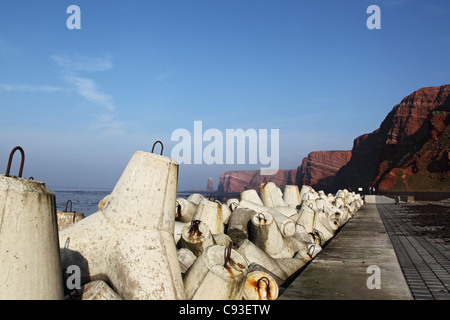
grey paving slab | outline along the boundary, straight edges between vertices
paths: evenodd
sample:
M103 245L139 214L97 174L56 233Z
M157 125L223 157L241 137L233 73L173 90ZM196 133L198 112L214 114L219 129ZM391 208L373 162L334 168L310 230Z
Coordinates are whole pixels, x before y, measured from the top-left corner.
M357 212L331 241L286 289L280 296L278 300L294 300L321 299L334 300L338 299L355 300L409 300L413 297L401 269L395 252L386 230L378 212L376 205L372 204L366 204ZM370 266L378 266L380 273L380 288L371 288L375 274L371 271Z
M427 229L415 224L414 217L409 216L407 211L402 211L400 206L395 206L390 198L379 196L371 196L364 207L356 214L330 243L294 281L280 297L281 300L305 299L403 299L430 300L450 300L450 246L449 241L426 236ZM367 268L370 264L380 266L382 283L381 289L368 289L367 284L368 275Z
M450 300L449 281L450 274L448 266L450 263L448 252L448 246L438 243L439 239L427 238L424 234L424 228L414 224L413 219L408 215L408 211L402 210L400 207L388 205L378 205L380 215L385 225L397 255L406 279L409 285L414 298L418 300L423 299Z

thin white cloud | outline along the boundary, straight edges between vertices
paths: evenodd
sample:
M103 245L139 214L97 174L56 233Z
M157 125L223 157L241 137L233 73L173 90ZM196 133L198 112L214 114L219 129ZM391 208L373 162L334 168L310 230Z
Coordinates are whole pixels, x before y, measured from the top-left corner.
M157 81L162 82L174 76L174 73L169 72L167 73L162 74L157 77L156 78Z
M82 73L90 73L103 72L111 69L113 66L110 54L100 58L95 57L60 55L55 54L50 57L56 65L61 70L63 80L69 84L75 91L78 95L87 101L103 108L100 116L96 116L89 126L90 130L108 135L123 135L125 132L123 122L116 120L114 116L115 106L115 102L113 96L102 91L97 83L91 76L85 77Z
M55 63L59 67L63 69L63 71L72 73L75 72L100 72L108 70L113 67L110 56L108 55L102 58L97 58L81 56L75 56L73 57L65 55L52 55L51 58Z
M20 84L22 85L16 84L2 84L1 87L4 91L8 91L9 92L13 91L26 92L32 92L51 93L63 91L67 91L69 89L62 87L58 86L42 85L26 85Z
M104 113L106 114L101 114L96 117L96 121L91 124L90 129L97 132L101 132L109 136L111 135L115 136L122 135L125 133L124 126L123 122L122 122L115 120L113 115L112 114L108 114Z
M107 71L113 67L110 55L103 58L95 58L82 56L52 55L51 58L61 72L62 79L67 83L67 87L60 86L42 85L16 84L5 83L0 85L0 89L7 92L11 92L15 91L19 92L42 93L52 93L64 91L74 92L87 101L102 108L98 110L94 110L92 115L99 112L102 114L90 123L90 130L100 131L109 135L120 135L125 134L124 125L121 121L115 120L114 113L115 109L115 102L113 96L102 91L95 80L91 77L86 77L80 74L84 72L91 73ZM6 44L0 40L0 48Z
M156 81L168 88L168 89L173 91L174 89L174 88L170 83L168 80L174 76L176 74L173 72L168 72L161 74L155 78Z
M78 94L82 97L91 102L104 107L110 111L115 111L114 101L113 97L105 93L98 89L96 82L94 80L78 76L70 76L64 76L64 79L70 84L74 86Z
M5 40L1 38L0 39L0 57L6 58L11 57L23 56L23 53L16 47Z

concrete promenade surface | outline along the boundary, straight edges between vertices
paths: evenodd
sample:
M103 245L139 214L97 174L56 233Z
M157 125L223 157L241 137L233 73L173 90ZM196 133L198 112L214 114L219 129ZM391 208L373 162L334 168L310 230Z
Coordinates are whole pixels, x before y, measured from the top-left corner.
M352 300L410 300L414 299L401 267L392 243L384 225L377 207L377 203L393 203L392 199L380 196L372 196L366 203L347 223L286 289L277 300L304 300L308 299L323 300L335 300L339 299Z
M430 229L446 228L446 226L439 225L439 221L433 221L431 227L429 224L423 225L416 220L415 215L408 206L382 205L376 205L388 232L388 233L411 291L415 300L450 300L450 243L449 239L433 235ZM417 205L418 210L422 216L427 214L427 219L432 219L434 209L429 213L420 210L420 205ZM450 216L450 208L441 211Z

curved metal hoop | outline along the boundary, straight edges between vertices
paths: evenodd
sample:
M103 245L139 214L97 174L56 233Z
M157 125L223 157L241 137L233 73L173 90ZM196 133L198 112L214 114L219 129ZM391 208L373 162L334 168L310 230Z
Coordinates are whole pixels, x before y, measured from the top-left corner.
M160 155L164 154L163 153L163 144L162 142L158 140L159 141L156 141L153 145L151 153L152 152L153 154L154 150L154 149L157 143L159 143L161 146L161 150Z
M227 245L224 251L224 267L227 267L228 265L228 263L231 259L232 243L231 241L228 246Z
M18 150L20 151L22 157L21 158L21 162L20 166L19 173L18 177L22 177L23 170L25 158L25 155L23 149L19 146L17 146L11 151L10 156L8 162L6 173L5 175L9 178L10 174L11 165L14 153Z
M72 209L72 201L70 200L68 200L66 204L65 211L66 212L67 212L69 201L70 203L70 212L74 211Z
M264 214L260 212L258 213L257 214L258 221L264 220L264 223L268 222L267 221L267 220Z
M265 283L266 285L266 293L269 298L270 296L270 281L266 276L259 278L256 284L258 292L261 288L261 282Z

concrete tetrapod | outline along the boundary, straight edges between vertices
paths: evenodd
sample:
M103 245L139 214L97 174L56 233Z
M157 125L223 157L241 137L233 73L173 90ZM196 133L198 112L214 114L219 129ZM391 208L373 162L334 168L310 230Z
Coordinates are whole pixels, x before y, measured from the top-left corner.
M276 259L279 264L288 275L291 276L301 268L306 265L309 260L307 258L306 260L301 257L297 255L292 258L278 258Z
M55 197L53 193L42 182L20 178L0 175L0 299L27 300L58 300L64 297L62 273L60 263Z
M320 197L315 200L317 208L323 210L321 211L325 211L325 207L326 208L330 207L330 204L329 204L327 199L323 197Z
M186 248L192 251L195 256L200 256L203 251L208 247L212 245L216 244L214 239L207 225L203 222L199 220L192 220L190 224L185 224L181 232L181 237L177 244L177 248Z
M235 208L239 205L239 200L235 198L231 198L227 200L226 204L229 208L231 211L232 212L233 212Z
M348 221L351 216L348 211L349 210L345 209L344 203L342 198L336 198L333 196L327 196L328 200L331 205L330 208L332 210L339 214L339 221L340 225L344 224Z
M334 233L339 227L338 217L336 216L336 212L331 211L324 200L319 198L317 199L316 200L316 205L318 212L319 220L330 232Z
M274 279L278 286L280 286L286 282L271 271L256 263L253 262L248 265L248 271L249 273L255 271L261 271L268 274Z
M259 205L250 201L242 200L239 204L238 208L246 208L251 209L258 213L268 214L268 215L272 216L278 226L280 231L283 236L288 237L293 236L295 232L295 226L296 222L291 218L280 212L279 210L284 208L288 210L294 210L295 214L293 216L297 219L298 212L294 208L290 207L279 207L275 208L263 206L264 205Z
M232 212L231 208L225 203L221 203L217 200L215 201L219 203L220 203L221 207L222 207L222 217L223 223L224 225L228 223L230 217Z
M260 197L264 205L268 207L282 207L287 206L287 205L283 199L283 194L279 188L273 182L269 182L267 183L261 184L260 189Z
M294 249L295 253L292 257L284 257L275 259L281 268L290 276L302 267L318 254L317 253L321 251L321 247L313 243L309 243L301 241L293 237L284 240Z
M279 290L278 286L276 282L271 275L265 272L261 271L253 271L248 273L245 284L243 294L243 299L248 300L276 300L278 296Z
M193 193L188 196L187 200L193 203L197 206L198 206L203 199L205 199L202 194L197 193Z
M176 201L176 220L181 222L185 222L186 223L191 221L197 209L197 205L190 201L186 199L182 198L178 198Z
M253 216L249 225L249 240L253 242L257 246L274 258L290 258L296 253L282 235L272 216L268 213L258 213Z
M175 243L178 243L179 239L180 240L183 227L189 223L182 222L178 221L175 221L174 230L174 237Z
M98 204L98 210L96 211L100 211L106 204L109 198L109 194L105 196Z
M304 227L307 233L311 234L315 240L312 242L322 245L334 235L328 228L323 225L324 220L326 224L329 224L328 220L324 213L318 210L313 208L313 202L308 203L307 201L303 201L300 210L299 209L300 217L297 223Z
M84 213L76 212L61 211L57 211L58 231L60 231L73 224L83 219L84 219Z
M256 190L252 189L247 189L249 190L244 190L244 191L240 193L240 201L245 200L253 202L259 205L263 205L263 203Z
M338 209L328 201L330 200L322 194L320 197L316 199L316 205L318 209L326 213L328 217L334 226L331 227L335 230L339 227L343 225L348 219L347 215L346 214L345 215L343 210Z
M186 248L181 248L177 250L178 259L180 264L181 272L185 273L195 261L197 258L192 251Z
M316 212L314 209L312 204L310 204L302 203L302 204L299 211L300 216L297 222L299 224L303 226L308 233L312 233L314 231L316 222Z
M320 241L317 239L315 237L312 233L306 231L306 230L304 226L300 224L296 224L296 229L295 233L293 237L303 242L310 243L314 243L320 245Z
M80 267L82 282L107 279L123 299L185 299L180 267L173 234L175 221L174 217L177 189L178 163L167 157L140 151L136 151L123 172L103 209L93 214L60 232L61 262L63 270L72 264Z
M334 232L331 229L329 225L328 220L323 212L319 211L317 211L317 213L316 217L317 221L315 227L315 229L319 234L321 238L321 245L322 245L329 240L334 236Z
M215 234L217 235L213 235L214 240L216 244L227 246L231 243L233 242L233 241L229 235L225 234Z
M331 205L335 205L335 202L336 198L333 194L329 193L326 197L328 201Z
M301 203L300 193L297 185L286 185L284 189L283 195L283 199L286 204L294 208L297 208Z
M315 257L322 249L320 246L314 243L310 242L306 242L293 237L286 239L286 241L290 242L290 246L294 248L295 252L296 252L294 256L298 257L306 261L308 261Z
M223 220L224 222L222 211L222 205L218 202L207 199L203 199L199 204L195 213L192 220L199 220L207 225L212 234L218 234L224 232L224 225Z
M286 204L283 199L283 195L280 189L270 182L266 186L261 184L261 194L265 194L264 199L267 202L259 206L260 208L265 207L269 213L274 214L271 210L274 209L278 212L275 214L275 219L280 220L277 218L278 214L277 213L280 213L296 222L298 218L297 206ZM243 205L249 203L244 200ZM288 187L297 187L298 191L298 186L285 186ZM289 188L292 189L295 191L295 188ZM258 207L254 206L254 208L258 208ZM295 200L290 199L294 202ZM267 205L267 203L271 205Z
M345 199L341 197L336 197L335 199L335 203L336 207L341 208L343 209L346 204L345 201Z
M329 212L334 212L334 216L338 222L339 223L339 227L343 226L348 220L350 217L345 210L339 209L333 205L332 204L329 208Z
M331 216L328 212L325 212L318 207L315 200L304 200L299 211L300 217L297 222L302 225L311 233L315 230L319 231L321 235L323 242L325 242L334 236L335 231L339 228L339 224L332 214Z
M90 282L83 287L83 291L82 295L81 300L122 300L120 296L114 291L109 287L107 283L101 280Z
M348 211L352 217L357 211L358 209L358 206L356 202L352 202L350 203L349 203L344 207L348 208Z
M241 300L248 270L246 261L240 253L231 248L231 245L227 247L222 245L212 245L207 248L196 260L186 273L184 279L184 285L187 299L198 300Z
M302 185L301 189L300 190L300 199L303 200L305 196L305 194L310 194L314 192L314 189L310 186L306 185Z
M267 212L271 214L276 218L277 222L284 223L291 223L292 219L295 223L298 218L298 213L297 209L291 206L283 205L284 206L269 207L263 204L258 202L259 198L251 197L255 201L243 199L239 202L238 207L245 207L260 211L261 212ZM290 220L286 220L286 218L290 218ZM252 190L255 192L257 191ZM249 191L251 190L246 190Z
M261 266L270 271L279 278L283 281L287 279L288 275L284 271L279 265L276 260L249 240L245 239L239 243L239 248L238 246L237 251L241 253L251 264L253 263Z
M239 243L241 240L248 239L248 224L251 219L256 212L252 209L237 207L232 213L229 220L227 233L230 237L235 243Z

